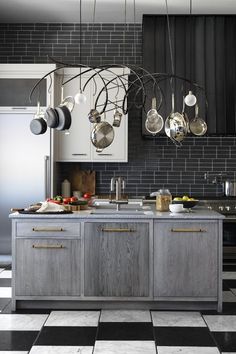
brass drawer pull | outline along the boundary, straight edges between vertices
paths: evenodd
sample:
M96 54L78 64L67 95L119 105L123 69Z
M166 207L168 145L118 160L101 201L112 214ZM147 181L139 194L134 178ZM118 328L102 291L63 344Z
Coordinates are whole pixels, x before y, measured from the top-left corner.
M101 228L101 231L104 232L135 232L136 230L129 228Z
M206 232L206 230L200 229L182 228L184 229L178 228L176 229L171 229L171 232Z
M72 156L87 156L87 154L85 153L72 153Z
M37 232L61 232L65 230L62 228L40 228L34 227L33 226L32 231Z
M62 249L66 247L62 245L34 245L33 243L32 248L39 249Z

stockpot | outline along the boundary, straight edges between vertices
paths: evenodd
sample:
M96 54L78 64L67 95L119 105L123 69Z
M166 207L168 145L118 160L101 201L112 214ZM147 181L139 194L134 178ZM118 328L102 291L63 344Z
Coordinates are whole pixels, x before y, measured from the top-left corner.
M236 196L236 181L225 180L223 183L224 192L225 196Z

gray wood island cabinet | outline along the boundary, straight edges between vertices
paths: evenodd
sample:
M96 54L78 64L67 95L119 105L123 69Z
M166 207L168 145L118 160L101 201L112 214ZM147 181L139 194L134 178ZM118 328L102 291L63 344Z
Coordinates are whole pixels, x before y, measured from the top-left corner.
M149 224L144 222L140 223L134 222L106 222L102 223L96 222L85 223L84 255L85 253L84 268L84 296L105 297L147 297L151 294L149 288L150 282L150 264L150 251Z
M216 309L221 312L222 304L222 216L212 211L203 210L199 208L194 213L174 215L168 212L154 212L141 215L94 215L89 211L63 215L26 215L15 213L10 215L12 222L13 270L12 283L12 308L112 308L146 308L169 309Z

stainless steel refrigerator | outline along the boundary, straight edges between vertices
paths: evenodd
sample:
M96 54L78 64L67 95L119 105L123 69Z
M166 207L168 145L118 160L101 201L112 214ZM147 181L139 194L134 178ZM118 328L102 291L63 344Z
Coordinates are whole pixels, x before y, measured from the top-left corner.
M20 113L15 114L9 113L0 113L0 255L11 254L11 223L9 219L9 215L11 207L23 208L33 203L45 200L46 197L50 195L50 180L51 176L50 165L50 133L49 129L44 135L36 135L32 134L29 127L32 117L32 113Z

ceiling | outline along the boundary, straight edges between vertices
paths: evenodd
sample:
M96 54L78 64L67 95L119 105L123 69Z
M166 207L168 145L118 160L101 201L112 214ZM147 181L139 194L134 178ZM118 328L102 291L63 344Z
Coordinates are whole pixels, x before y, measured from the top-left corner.
M80 0L0 0L1 11L0 12L0 21L3 23L32 23L55 22L63 23L74 22L79 22L79 16ZM168 8L170 14L190 14L190 2L192 1L192 14L236 14L236 0L172 0L168 0ZM120 23L125 23L125 0L81 0L82 10L82 22L92 22L94 1L96 2L95 22ZM131 0L126 0L127 23L142 23L142 14L166 14L165 0ZM134 22L134 1L135 1L135 9L136 19Z

